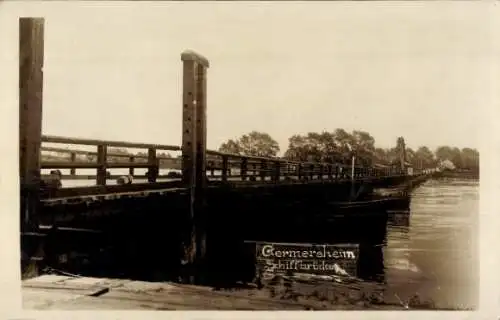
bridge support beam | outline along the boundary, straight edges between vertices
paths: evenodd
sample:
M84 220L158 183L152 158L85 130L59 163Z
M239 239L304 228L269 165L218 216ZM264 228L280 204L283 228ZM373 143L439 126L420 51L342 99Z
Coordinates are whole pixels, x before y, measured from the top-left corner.
M35 224L39 204L40 184L40 155L42 128L42 109L44 42L44 18L19 18L19 151L19 162L21 193L21 229Z
M206 249L206 231L207 223L205 206L206 172L205 164L206 156L206 90L207 84L206 75L209 64L208 60L202 56L192 51L185 51L180 55L183 62L183 101L182 168L183 184L189 189L188 217L186 237L183 243L184 256L182 260L186 266L188 282L203 282L203 279L195 279L193 274L203 274L202 267L205 261Z
M36 234L38 227L38 218L40 191L40 155L42 128L42 108L44 41L44 18L19 18L19 158L20 194L21 260L22 278L38 276L39 262L30 258L35 257L43 259L44 251L43 241L39 241L31 234Z

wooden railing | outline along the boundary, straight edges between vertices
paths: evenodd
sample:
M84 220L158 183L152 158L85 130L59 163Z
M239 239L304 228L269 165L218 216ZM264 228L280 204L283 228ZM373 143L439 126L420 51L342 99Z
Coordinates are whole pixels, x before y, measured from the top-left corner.
M80 179L76 173L76 169L96 169L96 175L84 175L83 178L87 179L96 178L96 185L106 185L107 179L112 179L118 177L110 175L108 169L129 168L129 175L141 178L146 178L150 183L154 183L160 178L168 178L168 176L161 176L159 172L161 160L168 160L174 162L177 160L167 157L162 157L157 155L157 151L180 151L179 146L136 143L116 141L92 140L88 139L72 138L53 136L42 136L42 143L63 144L74 146L94 146L97 151L90 151L42 146L42 157L50 157L43 153L44 152L56 152L60 154L69 154L71 158L66 161L58 159L53 161L51 160L41 162L41 169L70 169L70 174L61 176L64 179ZM109 147L122 148L130 148L147 150L147 155L128 154L120 153L108 153ZM134 175L134 168L148 169L146 175ZM82 155L95 157L95 160L88 159L84 161L77 158L77 155ZM109 157L121 158L128 159L125 161L110 161Z
M391 167L381 168L357 166L353 167L343 164L335 164L323 162L304 162L292 161L281 158L267 158L223 153L217 151L207 150L207 154L212 157L207 163L207 176L220 179L226 181L232 179L239 179L243 181L250 180L254 181L259 180L287 180L292 179L305 180L350 179L353 177L357 179L409 175L419 175L433 171L435 169L422 170L424 169L413 169L411 173L401 171L401 169ZM220 171L220 174L215 174L215 170Z
M303 180L350 179L351 177L352 168L346 165L316 162L304 162L292 161L281 158L269 158L222 153L217 151L206 150L210 158L207 162L207 177L212 178L219 179L223 181L233 180L250 181L258 181ZM380 176L401 175L401 173L389 168L385 171L367 167L358 167L354 167L354 177L358 178ZM215 174L216 170L221 173Z
M158 151L181 152L180 146L124 142L61 137L57 136L42 136L42 156L41 169L70 169L70 174L61 174L59 178L63 180L95 180L97 186L105 186L108 179L118 179L125 174L111 174L109 169L126 168L131 179L147 180L150 184L162 180L180 180L181 159L158 155ZM342 164L291 161L283 158L270 158L229 154L211 150L206 150L206 175L209 181L232 182L260 182L265 181L275 183L282 181L296 181L361 179L407 175L408 173L396 168L353 167ZM144 154L108 152L110 148L139 149L145 150ZM77 174L77 169L95 169L97 174ZM47 146L46 143L70 145L68 149L59 147ZM177 170L164 175L160 174L160 168ZM147 169L146 174L135 174L134 169ZM85 146L95 147L95 151L80 149ZM421 174L425 171L413 169L413 175ZM58 156L48 155L47 152L56 152ZM63 160L60 156L65 154L69 157Z

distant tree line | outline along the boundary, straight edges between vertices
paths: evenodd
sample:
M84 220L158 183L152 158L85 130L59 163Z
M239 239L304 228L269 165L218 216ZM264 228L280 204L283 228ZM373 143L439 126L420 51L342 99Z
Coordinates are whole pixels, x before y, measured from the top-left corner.
M402 138L398 138L394 148L384 148L376 147L374 137L366 131L355 130L350 133L341 128L331 132L324 131L319 133L313 132L302 135L292 135L288 140L288 148L284 153L283 158L295 161L305 161L350 164L352 156L355 156L356 164L367 166L378 164L383 165L391 165L400 161L400 149ZM440 146L434 152L424 145L415 150L406 147L406 161L416 168L426 168L435 167L445 161L450 161L457 169L474 170L479 169L479 153L476 149L468 148L461 149L448 146ZM268 157L277 157L280 151L279 144L267 133L253 131L236 139L231 139L221 144L218 151L228 153L242 155Z

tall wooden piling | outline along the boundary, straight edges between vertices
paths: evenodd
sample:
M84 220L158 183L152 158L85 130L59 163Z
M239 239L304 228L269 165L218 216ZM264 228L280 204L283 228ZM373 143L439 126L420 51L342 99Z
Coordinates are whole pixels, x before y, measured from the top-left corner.
M189 189L188 218L188 229L187 236L184 242L184 261L194 268L188 268L194 272L199 271L199 268L205 259L206 247L205 191L206 187L206 170L205 166L206 154L206 73L209 66L208 60L202 56L192 51L185 51L180 55L183 62L183 103L182 166L183 184ZM192 273L189 282L195 281Z
M403 137L399 137L398 140L398 145L400 160L400 164L402 173L405 173L406 171L406 157L405 142Z
M196 247L198 260L203 261L206 254L206 234L205 229L207 224L206 209L206 200L205 191L207 187L206 168L206 151L207 129L206 107L207 99L207 78L206 80L207 73L208 61L206 64L198 63L196 71L197 72L196 105L196 179L195 202L195 228L199 230L198 235L198 239Z
M44 18L19 18L19 151L19 162L21 193L21 229L35 224L39 204L40 182L40 155L42 127L43 73L44 47Z

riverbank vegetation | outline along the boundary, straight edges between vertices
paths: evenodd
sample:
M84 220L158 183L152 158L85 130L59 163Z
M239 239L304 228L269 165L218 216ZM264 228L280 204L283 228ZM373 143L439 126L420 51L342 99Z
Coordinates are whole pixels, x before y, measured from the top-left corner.
M390 165L399 161L400 147L403 142L399 137L393 148L381 148L376 146L374 137L366 131L356 130L349 132L343 129L337 129L332 132L312 132L301 135L297 134L290 137L288 143L288 147L283 154L284 158L296 161L318 161L330 163L340 163L349 164L352 156L356 156L356 163L362 165ZM438 166L445 161L449 161L458 169L476 171L479 167L479 153L476 149L468 148L461 149L449 146L441 146L432 152L427 146L422 146L414 150L406 146L406 161L416 168L425 168ZM280 151L279 144L267 133L253 131L236 139L230 139L220 146L219 151L236 154L269 157L278 157Z

